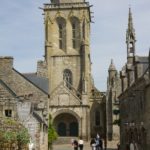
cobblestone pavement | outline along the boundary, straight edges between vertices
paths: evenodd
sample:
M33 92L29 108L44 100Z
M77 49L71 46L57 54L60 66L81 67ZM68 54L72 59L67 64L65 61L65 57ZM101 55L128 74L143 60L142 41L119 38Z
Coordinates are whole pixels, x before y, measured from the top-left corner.
M73 148L71 144L63 144L61 145L55 145L53 146L53 150L73 150ZM90 144L89 143L85 143L84 146L84 150L91 150ZM117 150L115 149L106 149L109 150Z

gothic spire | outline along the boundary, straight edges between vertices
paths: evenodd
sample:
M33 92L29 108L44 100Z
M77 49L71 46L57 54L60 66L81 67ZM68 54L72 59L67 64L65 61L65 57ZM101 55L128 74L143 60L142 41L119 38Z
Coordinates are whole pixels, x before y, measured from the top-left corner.
M109 71L116 71L116 68L114 64L113 59L111 59L111 63L109 67Z
M131 8L129 8L128 24L127 33L126 31L126 36L127 50L127 56L134 56L135 54L135 45L136 39L135 34L135 30L133 26L133 22Z
M128 30L132 31L133 29L133 22L132 19L133 21L132 16L131 8L129 8L129 12L128 23Z

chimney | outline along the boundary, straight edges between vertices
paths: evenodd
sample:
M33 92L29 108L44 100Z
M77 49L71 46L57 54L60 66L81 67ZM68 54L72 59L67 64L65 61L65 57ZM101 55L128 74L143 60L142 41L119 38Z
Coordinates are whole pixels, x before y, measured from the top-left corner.
M9 75L12 70L13 66L13 57L7 56L3 56L5 57L0 57L0 79L4 77Z

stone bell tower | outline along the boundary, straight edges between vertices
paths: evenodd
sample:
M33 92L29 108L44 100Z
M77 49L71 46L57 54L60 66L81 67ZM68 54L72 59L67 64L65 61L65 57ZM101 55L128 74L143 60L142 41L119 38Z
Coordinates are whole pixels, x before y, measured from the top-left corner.
M90 110L90 95L92 87L91 72L90 47L89 49L90 37L90 24L91 20L90 11L90 7L89 3L84 0L51 0L51 3L45 4L43 10L44 10L45 36L45 60L47 64L50 91L49 89L50 96L50 100L49 104L50 110L49 110L52 115L53 121L59 135L64 137L67 136L81 136L84 138L88 139L90 134L90 122L89 118Z
M90 67L91 63L90 58L89 44L90 38L90 23L91 19L89 9L89 4L83 0L51 0L51 4L44 4L45 26L45 57L48 64L49 75L50 83L50 93L64 80L66 85L70 90L72 86L79 94L87 94L90 89L90 74L91 70Z

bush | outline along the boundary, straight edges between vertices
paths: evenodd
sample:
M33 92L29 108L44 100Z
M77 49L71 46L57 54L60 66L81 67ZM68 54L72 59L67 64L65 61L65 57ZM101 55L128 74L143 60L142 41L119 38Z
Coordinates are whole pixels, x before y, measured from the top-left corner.
M30 137L28 133L28 130L21 124L17 121L13 120L12 118L8 118L0 117L0 144L11 143L17 142L19 147L20 147L29 143L30 139Z
M52 124L51 114L50 116L49 114L49 120L48 133L48 143L49 149L52 149L53 140L54 142L56 140L58 136L56 131L55 130L55 129Z

